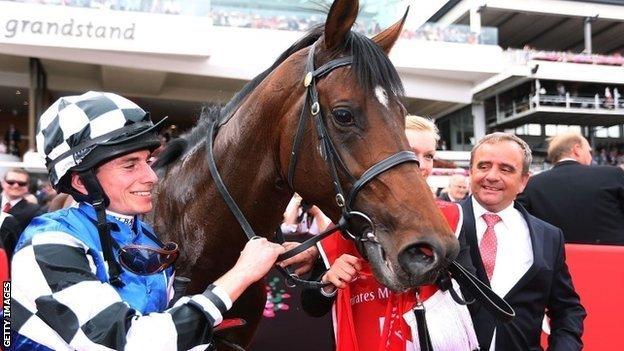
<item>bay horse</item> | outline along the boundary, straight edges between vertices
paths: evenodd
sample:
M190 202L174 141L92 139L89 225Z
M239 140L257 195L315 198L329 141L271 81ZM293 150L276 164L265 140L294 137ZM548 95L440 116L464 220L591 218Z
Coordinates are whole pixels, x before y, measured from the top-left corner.
M204 111L196 126L179 140L172 143L162 155L161 181L155 193L153 220L156 231L166 239L180 243L181 253L177 265L178 274L192 279L186 293L200 293L213 281L233 266L247 239L215 186L207 161L209 125L216 119L225 121L216 134L212 148L216 165L229 192L257 234L273 239L273 231L281 221L283 211L294 192L318 206L337 223L342 210L334 189L357 190L350 198L353 209L366 214L375 227L375 240L363 241L363 249L378 280L393 290L398 291L433 282L446 263L457 255L458 242L436 207L430 190L419 172L418 165L414 160L405 135L405 109L402 104L403 88L398 74L387 55L401 33L405 17L371 39L351 30L357 16L359 5L358 0L334 0L324 25L312 30L283 53L274 64L247 84L224 108ZM230 315L246 319L248 326L227 337L242 346L248 345L260 320L266 297L263 283L257 283L246 290L230 311ZM354 184L358 178L366 178L368 168L378 168L398 154L410 157L378 172L364 184ZM318 104L309 103L310 67L320 69L329 68L312 83ZM338 171L326 165L329 157L339 160ZM309 114L308 104L317 119L300 117Z

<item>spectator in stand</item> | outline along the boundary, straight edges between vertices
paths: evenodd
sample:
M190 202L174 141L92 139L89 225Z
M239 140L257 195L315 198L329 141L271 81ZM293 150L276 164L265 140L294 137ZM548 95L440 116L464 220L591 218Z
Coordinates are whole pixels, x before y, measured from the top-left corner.
M19 156L19 143L21 140L21 134L16 128L14 124L10 124L8 129L5 133L4 139L6 144L8 147L8 153Z
M468 181L467 177L461 174L453 174L449 179L449 183L447 191L441 193L439 197L441 200L451 202L458 202L464 199L468 194Z
M463 224L460 236L470 246L470 255L478 276L514 308L516 315L512 321L505 323L498 321L477 302L469 306L481 350L500 351L514 351L541 350L540 340L545 312L550 318L551 333L548 339L549 350L573 351L582 349L583 320L587 315L573 286L565 260L564 242L561 230L531 215L518 203L514 200L527 184L532 153L526 142L512 134L502 133L492 133L479 140L471 152L470 166L472 195L460 203L463 209ZM579 211L569 212L567 216L576 216Z
M597 155L594 156L594 161L595 161L597 165L603 165L607 164L607 156L606 149L601 147Z
M579 132L568 132L556 136L549 141L548 156L555 166L550 170L531 177L524 192L517 199L530 213L562 229L566 242L577 243L624 245L624 170L610 166L589 166L592 160L590 144Z
M6 143L4 141L0 140L0 154L6 154L8 150L7 147Z

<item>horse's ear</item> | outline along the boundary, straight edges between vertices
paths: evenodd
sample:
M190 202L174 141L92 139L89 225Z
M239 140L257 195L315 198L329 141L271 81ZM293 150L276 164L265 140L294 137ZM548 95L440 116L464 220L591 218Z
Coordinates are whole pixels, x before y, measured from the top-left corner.
M401 33L404 24L409 10L409 5L403 17L397 22L388 28L378 34L371 39L378 44L385 53L388 54L399 37Z
M324 34L325 38L325 46L327 50L333 50L344 42L346 37L355 22L359 9L359 0L335 0L332 5L326 19Z

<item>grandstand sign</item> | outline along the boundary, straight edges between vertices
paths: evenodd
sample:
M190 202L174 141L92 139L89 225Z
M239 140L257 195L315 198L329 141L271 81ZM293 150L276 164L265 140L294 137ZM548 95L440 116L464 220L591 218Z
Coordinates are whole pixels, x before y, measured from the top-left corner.
M209 56L209 45L212 22L209 17L186 16L80 8L61 6L0 1L0 43L41 46L119 51L175 55Z

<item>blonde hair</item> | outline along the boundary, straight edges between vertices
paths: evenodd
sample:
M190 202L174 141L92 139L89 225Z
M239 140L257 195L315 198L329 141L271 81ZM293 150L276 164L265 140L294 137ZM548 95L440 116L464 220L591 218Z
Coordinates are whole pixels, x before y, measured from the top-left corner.
M407 115L405 120L406 130L412 130L421 131L432 132L436 141L439 141L440 137L438 128L435 124L431 119L419 116L413 115Z
M568 131L563 133L547 139L549 145L548 149L547 154L548 159L553 163L557 162L563 158L571 155L573 147L577 144L583 146L583 142L585 139L579 132L575 131Z

